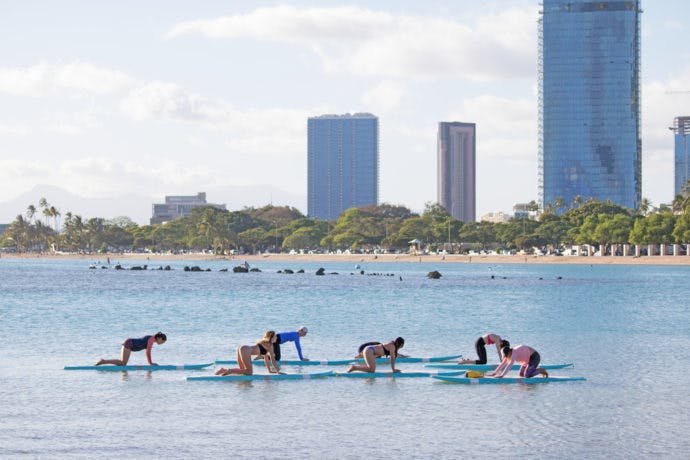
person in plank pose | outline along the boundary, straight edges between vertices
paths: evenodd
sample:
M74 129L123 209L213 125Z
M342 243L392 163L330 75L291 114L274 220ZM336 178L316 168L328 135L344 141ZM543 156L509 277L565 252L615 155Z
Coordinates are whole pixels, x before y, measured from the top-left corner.
M237 347L237 356L238 368L221 368L215 372L215 375L253 375L253 369L252 356L255 355L263 356L267 370L271 373L281 374L280 370L276 361L274 353L274 345L277 340L277 336L274 330L265 331L263 338L254 345L241 345Z
M154 335L149 335L139 338L127 338L122 344L120 359L108 359L110 360L100 359L96 364L96 366L107 364L110 364L118 366L124 366L128 363L131 353L146 349L146 357L149 365L157 366L157 363L152 363L151 354L151 350L154 344L161 345L166 342L167 338L165 334L161 332L158 332Z
M486 345L495 345L497 350L499 361L501 361L504 357L501 351L503 347L509 347L510 343L506 340L503 340L499 335L490 333L478 338L475 343L476 351L479 359L475 360L467 359L460 360L458 364L486 364L487 360Z
M351 365L347 371L349 373L357 371L361 372L372 373L376 370L376 357L390 356L391 368L394 373L401 372L395 368L395 360L399 355L398 350L404 346L404 339L401 337L397 337L396 339L387 343L371 344L366 344L361 353L365 361L365 365Z
M512 349L508 346L504 347L501 351L504 358L494 372L487 375L494 377L501 378L510 370L514 362L520 363L521 367L519 373L520 377L530 378L538 374L548 378L548 372L544 369L538 367L540 360L540 355L536 350L526 345L519 345Z

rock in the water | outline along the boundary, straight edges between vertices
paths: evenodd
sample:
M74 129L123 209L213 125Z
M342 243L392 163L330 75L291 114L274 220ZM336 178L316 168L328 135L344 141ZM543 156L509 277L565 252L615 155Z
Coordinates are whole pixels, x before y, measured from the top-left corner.
M435 270L430 272L427 275L428 278L433 279L438 279L442 277L441 273Z

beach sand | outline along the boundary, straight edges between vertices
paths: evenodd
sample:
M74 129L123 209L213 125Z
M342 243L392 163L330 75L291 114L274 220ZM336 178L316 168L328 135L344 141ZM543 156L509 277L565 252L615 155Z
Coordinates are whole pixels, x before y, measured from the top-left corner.
M289 263L306 262L364 262L368 263L387 262L410 262L448 264L456 263L469 264L508 264L512 263L533 264L566 264L617 265L690 265L690 256L643 256L639 257L603 256L563 256L505 255L454 255L370 254L275 254L219 256L201 253L173 254L127 253L85 254L51 253L11 254L1 253L0 258L37 258L60 259L80 259L92 261L104 261L109 258L112 263L131 259L155 261L175 260L180 261L226 261L233 263L268 261Z

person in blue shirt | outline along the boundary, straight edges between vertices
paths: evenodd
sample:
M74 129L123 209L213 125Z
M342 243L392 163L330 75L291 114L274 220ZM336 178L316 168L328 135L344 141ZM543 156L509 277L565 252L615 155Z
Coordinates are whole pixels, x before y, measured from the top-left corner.
M299 358L302 361L309 361L308 359L303 357L300 342L300 338L305 336L308 331L307 327L301 326L297 331L293 332L282 332L277 335L277 339L274 345L274 352L275 358L278 362L281 358L280 344L288 342L294 342L296 347Z

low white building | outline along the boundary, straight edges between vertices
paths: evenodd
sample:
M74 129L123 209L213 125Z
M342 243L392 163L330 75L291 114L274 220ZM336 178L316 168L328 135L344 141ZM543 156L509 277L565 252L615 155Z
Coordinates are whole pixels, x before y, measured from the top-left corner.
M153 204L153 214L150 220L151 225L164 223L180 217L184 217L190 214L193 209L198 207L209 206L224 210L226 209L226 204L216 204L206 203L206 192L200 192L195 196L165 196L165 203Z
M489 212L485 214L480 217L480 221L484 221L492 223L507 223L510 219L510 215L506 214L501 211L497 212Z

